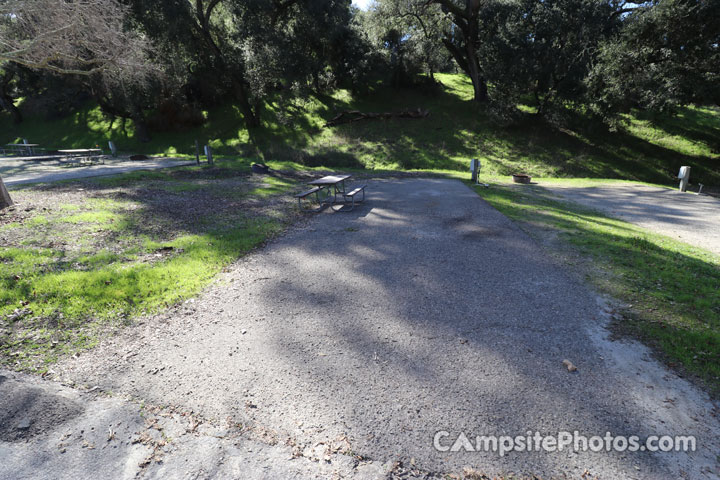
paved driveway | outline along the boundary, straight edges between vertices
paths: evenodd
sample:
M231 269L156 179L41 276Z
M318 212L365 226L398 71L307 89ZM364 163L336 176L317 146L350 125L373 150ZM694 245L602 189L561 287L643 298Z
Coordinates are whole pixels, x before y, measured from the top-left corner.
M159 319L153 319L56 368L62 377L161 405L179 405L212 418L229 419L300 445L328 444L346 435L354 453L382 462L401 460L431 471L450 472L469 466L488 473L525 472L548 477L565 473L577 479L585 469L604 478L717 478L720 430L713 404L701 393L653 361L639 344L610 342L601 326L606 315L596 296L575 278L553 263L531 239L459 181L424 179L373 181L368 188L369 203L349 214L327 212L234 265L208 293ZM435 432L448 431L441 444L447 446L462 432L472 439L477 435L522 435L537 431L546 434L576 430L585 435L696 435L698 448L696 453L560 452L513 452L503 457L491 452L439 452L432 447ZM579 370L571 374L561 363L568 358Z
M551 185L546 187L572 201L604 212L610 215L673 238L705 249L720 255L720 199L705 195L698 195L691 193L682 193L676 190L642 185L621 185L615 184L595 187L574 187L562 185Z
M10 157L0 157L0 175L7 186L31 183L40 183L117 174L139 170L165 168L169 167L194 164L194 162L169 158L158 158L147 160L132 161L126 158L108 159L105 164L71 167L61 165L57 160L26 160Z

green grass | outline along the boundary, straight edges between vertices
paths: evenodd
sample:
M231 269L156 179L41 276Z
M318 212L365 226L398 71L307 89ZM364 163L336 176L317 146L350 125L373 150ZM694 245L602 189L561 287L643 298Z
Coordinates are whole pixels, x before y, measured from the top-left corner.
M91 211L63 217L60 221L74 224L85 223L93 223L106 224L114 220L115 216L112 212L105 210L100 210L96 211Z
M43 225L47 225L49 222L46 217L42 215L39 215L34 217L29 221L29 225L35 227L41 226Z
M0 309L0 314L9 314L14 307L24 302L34 315L47 316L59 310L67 318L80 318L88 315L100 318L110 315L132 315L144 311L155 311L160 307L196 294L219 269L233 259L257 245L279 227L274 221L248 221L234 228L201 235L183 235L161 246L182 250L182 254L154 263L127 262L121 255L105 252L64 260L64 253L56 250L0 248L0 262L12 264L5 268L0 283L0 304L7 305ZM80 268L91 267L86 271Z
M49 120L28 114L26 121L17 126L12 124L8 115L0 112L0 127L9 141L23 137L50 148L104 146L110 138L125 152L193 156L195 139L213 146L216 154L270 162L341 169L407 169L466 170L468 159L475 157L482 159L484 174L504 176L520 171L539 177L615 178L665 184L671 183L681 164L693 167L693 183L700 182L708 186L720 186L720 110L706 107L682 108L677 116L650 117L640 113L628 117L628 127L614 133L578 117L570 129L554 130L529 114L523 122L512 128L500 128L485 112L483 107L473 104L471 83L464 75L440 74L442 88L405 90L379 88L366 97L353 97L348 91L339 90L330 95L317 95L305 100L271 99L262 110L263 127L249 133L243 126L242 116L236 107L228 105L207 112L207 122L201 127L182 132L155 132L150 143L136 141L130 121L126 129L105 119L96 106L90 105L64 118ZM421 108L431 111L426 119L398 119L386 121L365 121L324 129L325 122L341 110L384 111Z
M127 186L137 182L153 180L164 180L170 178L165 170L140 170L113 176L101 177L95 180L98 184L108 187L118 187ZM180 167L184 169L188 167Z
M624 221L610 218L592 210L560 200L541 187L531 186L493 185L490 189L478 188L477 192L502 213L515 220L532 235L543 237L550 231L559 233L560 245L569 245L577 252L590 259L593 267L588 270L589 278L598 289L633 306L624 311L625 320L614 325L617 329L639 336L662 353L671 364L680 366L708 383L712 392L720 394L720 256L660 235L654 234Z
M281 221L271 219L247 220L231 228L222 228L200 235L184 235L163 244L148 242L139 254L150 254L160 247L172 247L181 254L150 263L136 261L137 255L119 254L107 251L70 257L64 251L36 248L0 248L0 318L12 314L15 309L29 309L32 313L22 320L24 329L31 329L32 334L0 344L0 358L20 361L20 366L42 371L44 365L36 363L39 356L44 364L52 363L59 351L53 341L64 346L66 352L93 346L96 338L94 331L142 313L154 312L197 294L225 265L259 244L282 227ZM11 356L11 352L21 352L21 356Z
M296 184L282 179L271 177L267 177L262 185L250 191L249 195L264 198L274 195L285 193L296 187Z

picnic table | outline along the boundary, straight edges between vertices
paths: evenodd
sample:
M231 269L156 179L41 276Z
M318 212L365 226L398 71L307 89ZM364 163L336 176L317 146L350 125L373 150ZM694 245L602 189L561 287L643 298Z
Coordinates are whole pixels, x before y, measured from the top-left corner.
M339 204L343 206L350 203L348 211L353 209L355 205L355 196L362 192L362 201L364 201L364 192L366 185L359 186L348 193L344 182L352 176L348 174L342 175L333 175L327 176L308 182L308 185L314 187L297 195L299 208L302 208L301 200L313 194L315 194L320 205L316 210L320 210L324 205L328 204L332 206ZM342 200L338 202L338 195L341 195ZM325 195L321 197L323 191Z
M31 155L34 154L34 148L39 146L39 144L19 143L15 143L11 144L6 144L7 147L11 147L14 151L21 152L24 150L27 154Z
M332 176L327 176L308 182L308 185L317 187L322 190L324 189L327 193L323 203L337 203L337 195L340 193L345 193L345 180L351 178L351 175L330 175ZM331 195L334 199L330 202Z
M102 160L101 153L102 155L102 149L64 149L57 152L66 157L65 163L68 163L72 165L76 164L101 162Z

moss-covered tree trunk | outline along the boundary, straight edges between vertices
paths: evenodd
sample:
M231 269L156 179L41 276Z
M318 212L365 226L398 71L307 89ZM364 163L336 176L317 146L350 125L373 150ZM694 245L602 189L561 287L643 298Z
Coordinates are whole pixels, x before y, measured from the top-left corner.
M1 176L0 178L0 210L1 210L10 206L14 204L5 185Z

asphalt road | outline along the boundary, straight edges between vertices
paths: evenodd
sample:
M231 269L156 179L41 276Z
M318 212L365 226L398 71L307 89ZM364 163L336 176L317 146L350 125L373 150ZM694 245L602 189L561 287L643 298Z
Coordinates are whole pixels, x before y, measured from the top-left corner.
M717 478L720 435L717 407L702 393L655 362L642 345L609 341L603 328L609 309L578 278L554 263L533 240L457 180L420 179L371 181L366 204L351 213L324 213L234 265L202 297L114 337L92 351L58 365L58 377L155 404L179 406L211 419L226 419L301 446L328 444L346 436L353 453L384 463L398 460L434 472L457 472L468 466L489 474L512 472L578 477L586 470L607 479ZM445 447L462 432L472 439L477 435L522 435L537 431L549 435L576 430L585 435L695 435L698 451L690 453L571 452L512 452L502 457L494 452L441 452L432 447L435 432L446 431ZM561 362L568 359L579 369L571 374Z
M619 184L610 184L594 187L576 187L564 185L542 185L569 200L601 211L611 216L622 219L653 231L710 251L720 256L720 199L710 196L638 184L631 185Z
M7 187L32 183L45 183L58 181L100 176L112 175L140 170L147 170L194 164L194 162L169 158L157 158L135 161L124 158L110 158L103 164L70 167L63 165L58 161L53 159L49 160L26 159L14 157L0 157L0 175Z

